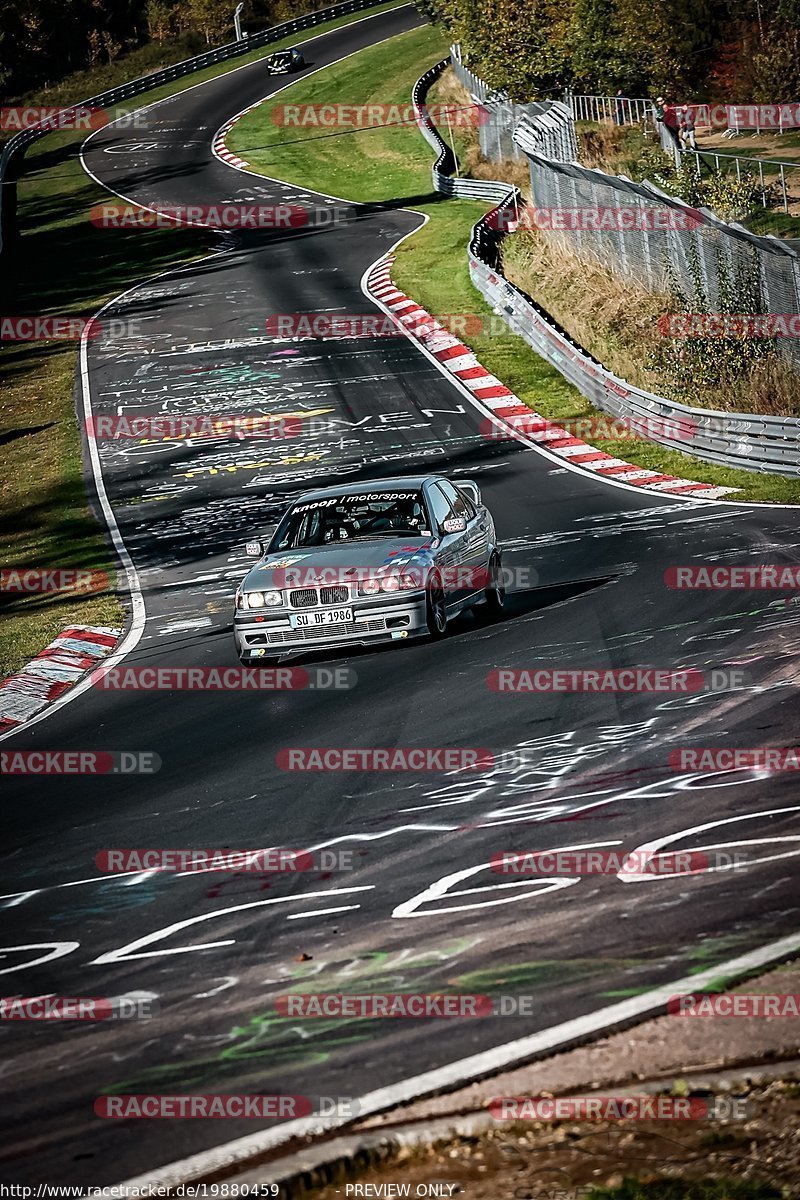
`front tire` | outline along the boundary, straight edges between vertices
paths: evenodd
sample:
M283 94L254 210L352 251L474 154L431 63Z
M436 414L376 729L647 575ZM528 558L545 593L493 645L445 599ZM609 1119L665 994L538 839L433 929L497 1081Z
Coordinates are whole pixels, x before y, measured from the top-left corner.
M426 620L428 631L432 639L438 640L446 636L448 622L444 591L441 580L437 574L429 579L426 591Z

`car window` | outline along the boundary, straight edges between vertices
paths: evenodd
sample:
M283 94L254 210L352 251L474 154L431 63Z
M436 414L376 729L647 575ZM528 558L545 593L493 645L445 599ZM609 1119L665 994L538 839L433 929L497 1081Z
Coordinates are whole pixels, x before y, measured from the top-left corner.
M458 489L456 489L457 493L457 500L454 506L454 512L458 515L463 515L467 521L471 521L478 513L470 498Z
M451 505L437 484L432 484L428 491L428 498L429 504L436 526L439 527L451 514Z
M475 515L475 509L468 500L447 480L442 480L437 485L441 489L448 501L451 511L453 515L462 517L469 522Z
M357 539L372 539L380 537L421 537L426 522L421 493L417 491L393 491L326 496L297 504L285 518L285 523L273 549L290 549L320 546Z

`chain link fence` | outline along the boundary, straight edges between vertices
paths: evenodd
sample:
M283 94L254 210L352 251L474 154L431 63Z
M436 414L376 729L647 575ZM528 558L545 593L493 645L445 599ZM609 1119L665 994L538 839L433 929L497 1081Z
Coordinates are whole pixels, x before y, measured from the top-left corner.
M800 256L792 246L777 238L755 236L737 224L726 224L706 208L694 209L648 182L638 183L573 163L557 163L541 155L522 130L516 135L530 162L531 197L534 209L567 215L556 232L551 219L542 233L567 240L577 257L592 256L616 273L654 292L672 292L677 287L695 306L695 312L729 312L738 295L748 296L748 316L755 297L755 313L796 315L800 310ZM800 338L777 338L782 355L800 366Z
M529 161L532 206L560 219L548 221L542 232L567 240L578 257L593 256L614 272L656 293L680 290L701 312L729 312L737 291L756 298L756 313L793 314L800 312L800 255L790 244L778 238L751 234L740 225L723 222L706 208L694 209L647 181L639 183L578 164L572 115L565 104L558 106L567 116L572 141L567 151L566 139L553 147L547 125L553 106L543 113L531 111L543 106L508 104L463 65L459 46L451 47L451 65L465 88L499 118L480 131L491 152L485 155L494 160L511 157L505 152L509 137ZM800 338L778 338L781 355L800 366ZM573 111L576 100L604 102L603 112L613 118L613 97L572 97ZM630 117L640 119L649 100L631 100ZM660 121L660 131L673 149L673 136ZM503 138L494 143L495 129L502 128Z
M421 131L438 156L432 170L435 189L449 196L478 195L469 188L479 183L504 197L473 226L468 252L470 278L478 291L515 334L523 338L533 350L554 367L601 411L649 432L649 440L714 463L789 476L800 475L800 418L735 413L691 407L645 391L614 375L554 325L536 304L504 278L500 269L500 246L504 233L518 218L520 199L519 191L503 183L448 178L456 166L452 153L423 109L428 89L448 64L446 59L428 70L415 84L412 95ZM531 176L544 186L552 185L556 173L570 194L560 197L576 203L580 175L603 177L607 184L593 183L586 196L598 200L597 186L609 186L608 199L616 199L623 191L614 185L628 184L634 190L627 194L631 207L640 210L647 204L666 204L694 216L696 211L646 185L640 186L571 164L555 164L524 150L531 161ZM772 239L759 239L720 222L710 214L703 214L705 227L720 239L720 252L734 257L738 253L785 253L793 271L789 278L796 297L798 256ZM651 253L652 280L667 279L668 271L660 277ZM640 244L641 262L649 252L646 238ZM682 252L687 265L691 254L685 245ZM633 270L633 254L626 259L628 269Z
M577 159L578 153L574 121L568 106L563 101L548 101L519 104L512 102L504 91L492 89L462 64L460 45L451 46L451 63L455 76L480 106L479 140L481 152L487 160L497 162L512 159L522 160L524 156L514 137L515 129L523 121L536 131L540 153L557 161L567 162Z

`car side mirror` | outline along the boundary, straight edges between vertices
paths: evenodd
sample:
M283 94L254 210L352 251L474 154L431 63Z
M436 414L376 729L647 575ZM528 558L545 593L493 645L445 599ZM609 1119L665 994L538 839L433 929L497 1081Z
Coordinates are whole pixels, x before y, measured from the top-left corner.
M246 554L251 557L262 557L265 552L265 546L263 542L259 541L246 542L245 550Z
M444 533L450 534L463 533L466 529L467 523L464 517L451 517L444 520L442 524L441 528Z

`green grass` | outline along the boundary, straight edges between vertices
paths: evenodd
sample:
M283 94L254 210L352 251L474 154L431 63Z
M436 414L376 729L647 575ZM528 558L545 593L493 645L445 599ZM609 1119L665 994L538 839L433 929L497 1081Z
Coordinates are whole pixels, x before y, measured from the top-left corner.
M800 238L800 219L784 212L759 208L751 213L742 223L751 232L761 235L771 234L781 238Z
M253 110L232 128L228 147L265 174L354 201L403 203L430 217L427 225L399 246L393 277L399 286L434 315L469 313L490 317L492 313L469 281L466 248L471 227L486 207L475 202L435 199L430 182L431 150L413 125L350 131L324 131L314 127L288 129L274 123L271 102ZM368 49L291 86L281 94L281 104L359 103L408 104L412 85L426 67L447 54L446 40L436 28L422 28L402 35L385 44ZM526 403L550 420L599 415L589 402L519 338L509 335L464 337L484 365ZM633 464L680 477L739 490L735 499L800 503L800 480L719 467L643 440L594 443L602 449Z
M37 568L78 567L107 572L112 584L106 593L88 597L57 595L0 598L0 678L18 669L70 623L121 626L125 614L115 587L114 562L102 532L88 508L81 470L80 442L73 397L76 345L68 342L3 343L0 347L0 565ZM19 186L19 217L22 236L14 261L4 259L0 277L0 313L8 315L91 315L103 302L150 276L208 253L211 242L202 233L178 229L147 232L95 229L87 218L91 207L110 198L82 170L76 152L85 135L61 131L32 145ZM277 46L297 44L296 36L191 76L111 110L112 117L171 94L273 51ZM70 103L109 85L107 70L71 77L47 95L47 103ZM301 36L312 37L365 16L361 11L314 28ZM368 16L397 6L391 3L367 11ZM126 57L131 77L136 74L133 55Z
M7 104L69 105L137 78L210 51L213 47L205 44L201 36L189 34L163 43L151 42L127 53L110 64L104 64L82 71L73 73L53 85L40 87L26 94L5 100ZM220 63L147 94L147 100L173 94L188 84L215 77L239 65L254 61L278 49L299 44L318 35L399 6L409 0L387 0L384 4L336 18L254 50L227 62ZM141 99L129 103L128 108L137 107Z
M361 52L285 89L275 101L268 101L237 123L227 139L228 147L254 169L279 178L309 181L319 190L348 199L372 202L433 199L429 156L420 150L421 137L410 113L410 89L426 64L446 55L447 39L437 27L423 27ZM275 105L372 104L396 104L402 107L399 123L408 112L407 123L369 129L355 129L309 126L289 128L275 123L273 118Z

